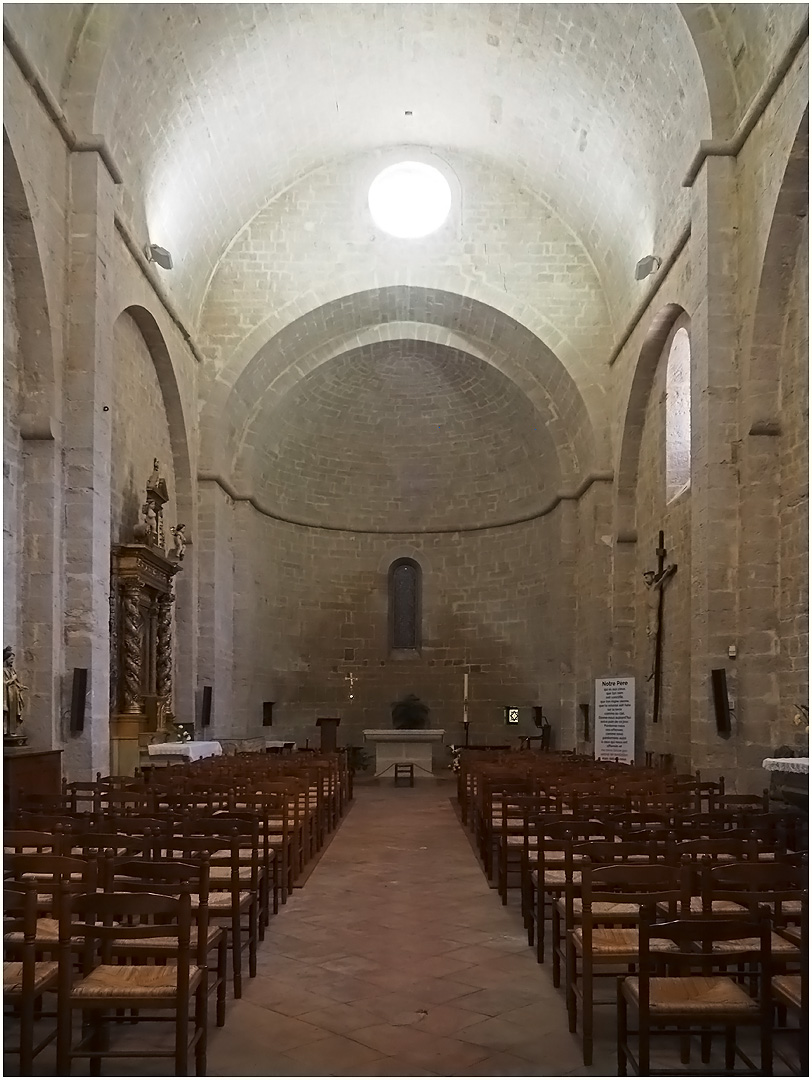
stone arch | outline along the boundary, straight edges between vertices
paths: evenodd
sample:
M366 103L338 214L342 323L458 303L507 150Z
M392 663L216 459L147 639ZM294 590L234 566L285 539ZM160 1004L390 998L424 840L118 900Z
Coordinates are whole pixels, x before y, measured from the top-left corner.
M615 538L622 543L636 542L636 490L639 456L646 410L659 360L670 336L686 313L680 305L672 303L662 308L653 318L639 355L632 380L623 421L616 476Z
M809 188L809 110L807 106L802 118L785 168L774 211L760 275L752 340L744 383L745 431L754 434L778 430L780 425L779 386L775 375L781 344L784 315L802 232L802 225L808 214Z
M175 367L164 335L153 313L140 303L130 303L119 309L113 324L117 327L122 319L130 319L154 369L155 381L152 400L160 402L163 408L171 458L173 482L170 487L170 509L174 502L176 520L165 518L168 547L171 543L170 527L180 523L186 524L190 542L186 551L181 573L175 579L176 608L175 623L175 704L177 715L194 716L194 680L197 650L197 591L196 584L197 562L195 546L196 517L195 490L191 468L192 458L188 429ZM141 502L150 460L154 451L149 445L136 475L119 475L122 490L110 490L111 507L124 492L129 500L134 487ZM125 414L122 421L125 428L138 424L137 418Z
M36 210L36 201L21 167L25 152L4 125L3 141L4 253L12 277L15 307L16 398L13 415L4 418L4 457L8 476L4 478L4 527L9 534L4 563L4 627L7 638L16 648L18 666L29 691L26 733L35 747L52 748L61 738L59 707L59 674L62 669L62 633L57 615L62 577L58 551L62 525L61 404L55 338L59 328L52 326Z
M477 300L440 290L409 286L391 286L346 296L313 310L291 322L262 344L241 369L216 375L201 417L201 476L222 476L231 462L249 414L269 385L281 393L314 367L336 354L336 341L345 346L357 334L357 342L372 331L381 341L387 336L386 327L393 323L410 325L414 340L434 340L448 332L473 343L473 352L481 355L511 379L534 403L554 440L565 484L575 487L596 469L596 439L587 406L574 381L551 348L513 318Z
M777 196L760 273L751 346L743 359L740 471L739 582L742 613L741 644L749 660L740 677L741 722L763 748L791 744L801 737L791 721L795 703L808 701L808 534L808 106L794 138Z
M124 308L120 314L127 314L134 320L146 344L154 365L168 421L176 488L176 500L179 514L185 515L184 520L190 519L193 512L191 462L189 438L178 381L166 341L154 315L146 308L136 303Z
M4 125L3 134L3 199L4 246L7 252L16 284L22 383L21 396L25 405L19 421L23 437L56 438L56 425L60 416L55 356L48 300L36 224L28 194L8 132Z
M66 112L74 128L80 135L87 136L100 130L98 111L98 90L108 50L121 21L126 15L127 5L99 4L88 5L89 10L80 28L75 49L63 83L63 92Z
M733 70L723 36L718 25L713 4L681 3L677 6L691 36L703 73L708 102L711 129L705 137L724 138L731 136L736 115L739 97Z

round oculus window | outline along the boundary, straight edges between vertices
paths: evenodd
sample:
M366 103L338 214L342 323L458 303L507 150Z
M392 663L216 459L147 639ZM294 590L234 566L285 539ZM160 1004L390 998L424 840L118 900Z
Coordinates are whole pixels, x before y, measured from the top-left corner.
M369 190L369 206L372 217L377 226L387 233L398 238L415 239L426 236L440 228L448 216L451 205L451 190L446 179L438 169L420 162L406 161L387 167L374 179Z

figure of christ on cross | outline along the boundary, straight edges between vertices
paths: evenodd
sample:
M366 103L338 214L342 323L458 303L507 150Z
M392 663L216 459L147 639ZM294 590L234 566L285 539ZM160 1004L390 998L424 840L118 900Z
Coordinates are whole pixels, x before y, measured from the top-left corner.
M652 713L652 722L657 723L659 719L660 691L661 687L662 635L663 597L665 587L678 568L675 563L665 565L664 533L660 530L656 552L658 560L657 571L648 570L643 573L646 586L647 620L646 633L651 645L651 660L650 671L645 681L654 681L654 697Z

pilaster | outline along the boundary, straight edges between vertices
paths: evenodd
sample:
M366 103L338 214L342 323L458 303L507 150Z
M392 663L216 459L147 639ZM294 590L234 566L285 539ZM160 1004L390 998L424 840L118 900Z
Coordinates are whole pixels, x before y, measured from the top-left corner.
M62 694L63 710L69 700L72 668L88 668L88 698L84 733L67 737L63 762L66 775L77 780L110 770L109 725L110 709L109 600L110 578L110 456L111 452L112 328L114 319L107 276L111 264L114 235L114 185L98 154L75 153L70 157L71 207L69 218L69 247L67 354L65 371L64 460L65 521L64 540L65 681Z

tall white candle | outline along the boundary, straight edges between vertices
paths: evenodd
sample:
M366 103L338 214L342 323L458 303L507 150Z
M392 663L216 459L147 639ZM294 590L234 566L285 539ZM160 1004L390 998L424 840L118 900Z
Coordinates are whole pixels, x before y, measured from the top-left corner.
M464 675L464 701L468 701L468 679L469 677L467 671Z

